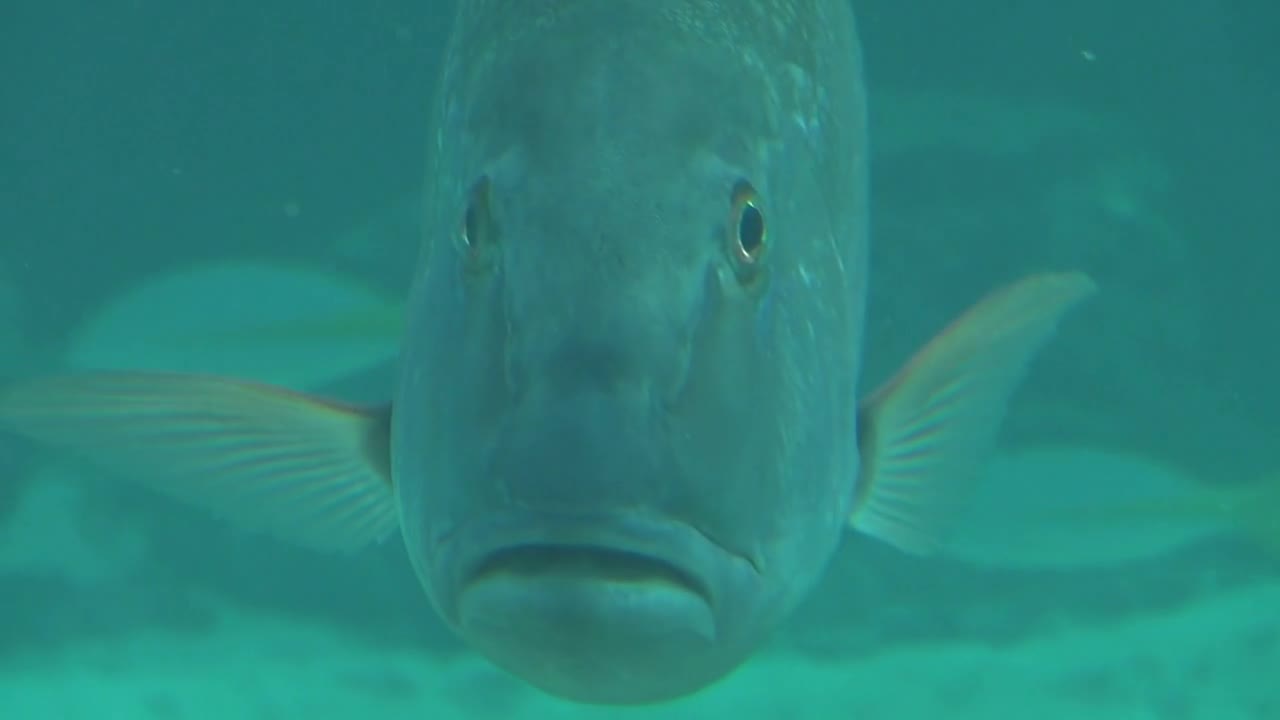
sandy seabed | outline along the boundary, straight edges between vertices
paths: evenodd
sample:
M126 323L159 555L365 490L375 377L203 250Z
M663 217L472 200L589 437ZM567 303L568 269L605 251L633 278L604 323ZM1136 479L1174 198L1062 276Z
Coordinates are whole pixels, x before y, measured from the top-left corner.
M512 679L473 655L441 657L406 650L390 652L326 625L224 610L216 631L192 634L161 631L134 633L46 652L27 652L0 658L0 716L8 720L179 720L377 718L485 719L650 717L669 719L718 718L894 720L1052 720L1086 718L1097 720L1280 720L1280 582L1227 592L1171 613L1102 626L1063 627L1053 633L1000 648L969 643L902 647L839 665L768 651L715 687L682 701L644 708L593 708L556 701Z

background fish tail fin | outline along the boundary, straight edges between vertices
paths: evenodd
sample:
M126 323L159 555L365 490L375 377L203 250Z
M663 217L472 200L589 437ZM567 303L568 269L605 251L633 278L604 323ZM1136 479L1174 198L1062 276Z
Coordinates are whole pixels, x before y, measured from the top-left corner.
M1247 536L1276 557L1280 559L1280 471L1267 476L1262 480L1240 491L1233 493L1231 497L1222 501L1220 505L1232 526Z
M136 481L171 497L215 512L244 527L264 530L301 546L324 550L355 550L390 533L397 527L398 517L389 475L389 411L348 406L270 386L213 376L155 373L105 372L31 379L0 389L0 426L35 442L65 451L109 472Z
M946 523L966 493L995 440L1008 401L1040 347L1050 338L1065 313L1096 291L1093 281L1081 273L1032 275L984 298L919 351L896 376L869 397L861 409L859 439L863 455L862 475L850 525L908 552L925 553L935 550Z

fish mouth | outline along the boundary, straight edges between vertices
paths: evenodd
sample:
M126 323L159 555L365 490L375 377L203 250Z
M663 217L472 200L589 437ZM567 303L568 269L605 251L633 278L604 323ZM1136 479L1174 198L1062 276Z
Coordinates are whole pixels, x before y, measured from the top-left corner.
M469 585L501 576L531 578L551 578L576 579L621 584L660 584L682 589L697 596L709 606L713 606L713 596L706 583L687 569L662 558L622 548L599 545L579 545L555 543L529 543L499 549L481 560L474 570L465 577L464 584Z
M719 589L730 575L754 570L754 563L726 548L690 524L662 517L626 514L518 513L497 515L437 537L436 552L455 557L450 581L455 599L490 582L520 582L607 587L621 592L650 590L682 595L714 614L721 601ZM458 611L456 599L451 610Z

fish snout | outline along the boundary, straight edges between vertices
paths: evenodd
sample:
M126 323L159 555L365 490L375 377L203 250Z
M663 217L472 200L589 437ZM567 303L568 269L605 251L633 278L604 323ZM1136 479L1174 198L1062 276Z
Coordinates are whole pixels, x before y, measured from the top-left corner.
M650 391L642 386L630 385L606 390L593 386L576 388L563 395L554 387L546 387L527 397L524 406L510 418L499 434L491 457L490 480L510 505L540 510L598 512L657 505L668 495L675 465L668 444L663 442L660 413Z
M687 371L689 322L675 320L671 309L657 305L634 284L618 279L619 289L601 288L570 297L568 292L524 302L524 312L514 311L506 331L504 361L510 390L523 402L556 401L591 392L615 396L621 402L631 402L634 409L647 410L645 393L666 399L683 383ZM597 286L609 280L597 278L583 282Z

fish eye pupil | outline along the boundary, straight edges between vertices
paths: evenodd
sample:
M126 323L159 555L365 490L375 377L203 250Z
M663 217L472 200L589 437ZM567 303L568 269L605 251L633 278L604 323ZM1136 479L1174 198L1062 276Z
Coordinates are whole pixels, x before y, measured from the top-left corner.
M482 176L471 188L460 221L455 242L462 256L461 261L467 273L474 277L482 276L492 269L499 251L495 227L491 213L490 196L490 185L487 177Z
M474 202L469 202L466 207L463 222L461 239L464 246L472 249L476 231L476 210Z
M763 247L765 232L764 215L754 203L749 202L743 205L739 218L738 229L738 239L741 250L747 258L753 260L757 258Z

